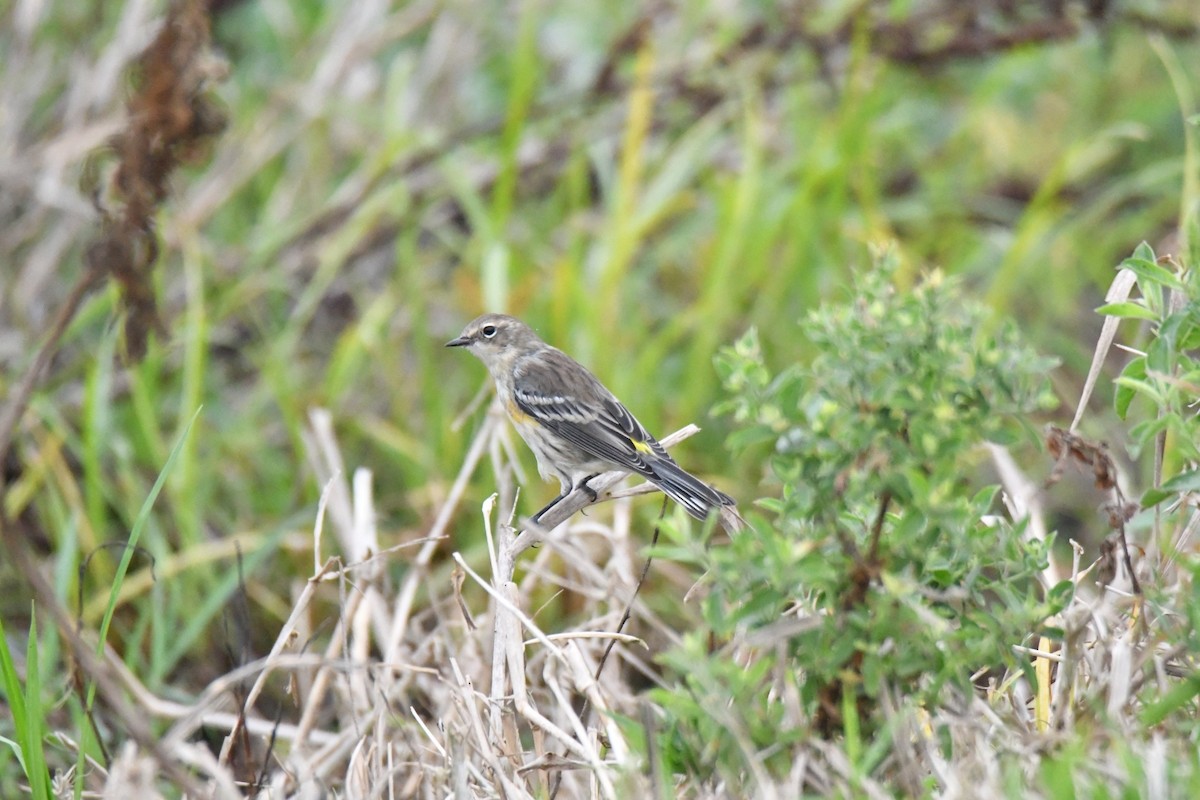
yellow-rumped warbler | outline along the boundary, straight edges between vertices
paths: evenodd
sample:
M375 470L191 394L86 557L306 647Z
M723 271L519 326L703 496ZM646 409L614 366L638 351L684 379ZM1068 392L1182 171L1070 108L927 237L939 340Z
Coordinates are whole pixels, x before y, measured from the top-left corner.
M534 452L543 479L558 478L562 493L533 517L535 521L575 488L590 490L586 482L604 471L618 469L636 473L654 484L696 518L703 520L717 507L736 505L734 500L682 469L660 444L591 372L561 351L545 343L531 328L511 316L485 313L467 325L460 336L447 343L446 347L465 347L483 361L494 380L499 398L523 439Z

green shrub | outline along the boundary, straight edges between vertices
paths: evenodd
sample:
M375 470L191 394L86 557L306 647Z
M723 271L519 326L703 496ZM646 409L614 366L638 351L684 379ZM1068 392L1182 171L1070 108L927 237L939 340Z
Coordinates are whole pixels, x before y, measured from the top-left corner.
M702 612L705 625L665 658L679 684L658 697L672 721L664 751L678 769L743 772L750 753L771 772L783 775L793 761L786 744L815 735L845 737L846 752L856 756L859 738L884 727L880 693L920 706L946 700L946 692L970 692L980 670L1018 666L1012 648L1026 640L1065 599L1043 590L1036 576L1047 565L1047 544L1027 539L997 508L998 490L974 480L984 443L1030 438L1029 413L1053 403L1045 377L1052 364L1023 345L1013 326L995 322L987 310L966 298L955 283L935 271L909 290L896 289L894 260L885 254L859 281L850 301L814 310L801 325L796 341L812 342L813 358L774 373L766 364L753 330L718 357L718 367L731 398L723 407L739 424L735 447L771 441L770 470L782 489L756 505L768 513L726 544L703 547L678 541L668 554L697 561L707 572Z

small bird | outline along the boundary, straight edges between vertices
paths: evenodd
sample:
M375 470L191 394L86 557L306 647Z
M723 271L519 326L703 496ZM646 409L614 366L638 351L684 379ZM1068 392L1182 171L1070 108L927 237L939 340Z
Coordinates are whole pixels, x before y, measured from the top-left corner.
M533 516L534 522L577 487L596 496L586 482L607 470L624 470L643 476L701 521L716 508L736 505L734 500L682 469L665 449L591 372L563 352L543 341L531 328L512 316L490 313L476 318L446 347L465 347L483 362L492 376L500 400L519 433L537 457L540 475L546 480L558 478L562 493Z

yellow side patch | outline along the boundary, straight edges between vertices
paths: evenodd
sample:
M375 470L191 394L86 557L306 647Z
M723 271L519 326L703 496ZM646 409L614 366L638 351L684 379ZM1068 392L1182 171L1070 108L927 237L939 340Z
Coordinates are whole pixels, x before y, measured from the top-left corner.
M653 454L654 452L650 445L642 441L635 441L631 440L631 442L637 451L647 454Z
M509 400L507 404L507 411L514 423L523 424L530 421L530 417L522 411L515 401Z

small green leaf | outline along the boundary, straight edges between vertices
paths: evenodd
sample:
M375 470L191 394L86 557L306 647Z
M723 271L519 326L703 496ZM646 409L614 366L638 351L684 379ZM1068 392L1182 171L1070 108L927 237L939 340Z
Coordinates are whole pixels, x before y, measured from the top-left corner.
M1109 303L1097 308L1096 312L1103 315L1124 318L1132 318L1157 321L1158 317L1153 312L1136 302L1126 301L1127 302Z
M1192 470L1192 471L1181 473L1164 482L1161 487L1162 490L1176 493L1181 492L1196 491L1200 490L1200 470Z
M730 435L727 440L728 446L735 451L742 450L765 441L775 439L777 434L765 426L751 426Z
M1058 582L1048 593L1047 600L1054 608L1059 609L1065 608L1073 595L1075 590L1075 583L1068 579Z
M1200 325L1196 324L1194 311L1191 319L1189 319L1189 323L1180 333L1177 346L1182 350L1189 351L1200 347Z
M1172 492L1165 491L1160 488L1151 488L1142 495L1140 501L1142 508L1150 508L1174 496Z
M1143 240L1135 249L1132 258L1156 263L1157 257L1150 245Z
M1129 436L1135 441L1145 443L1164 430L1168 427L1170 423L1167 415L1139 423L1129 430Z
M1145 380L1141 380L1131 377L1127 377L1123 375L1117 378L1114 382L1119 388L1123 387L1135 392L1140 392L1148 397L1157 404L1165 402L1164 396L1153 383Z
M1135 395L1144 384L1146 376L1146 366L1144 357L1138 356L1127 363L1116 383L1116 389L1114 395L1114 407L1118 417L1122 420L1126 419L1129 407Z
M1151 342L1146 352L1147 371L1166 375L1170 373L1174 354L1169 342L1165 338L1156 337Z
M1151 260L1135 257L1122 260L1120 267L1134 272L1139 278L1139 286L1145 291L1144 281L1180 291L1185 290L1182 282L1174 273Z

